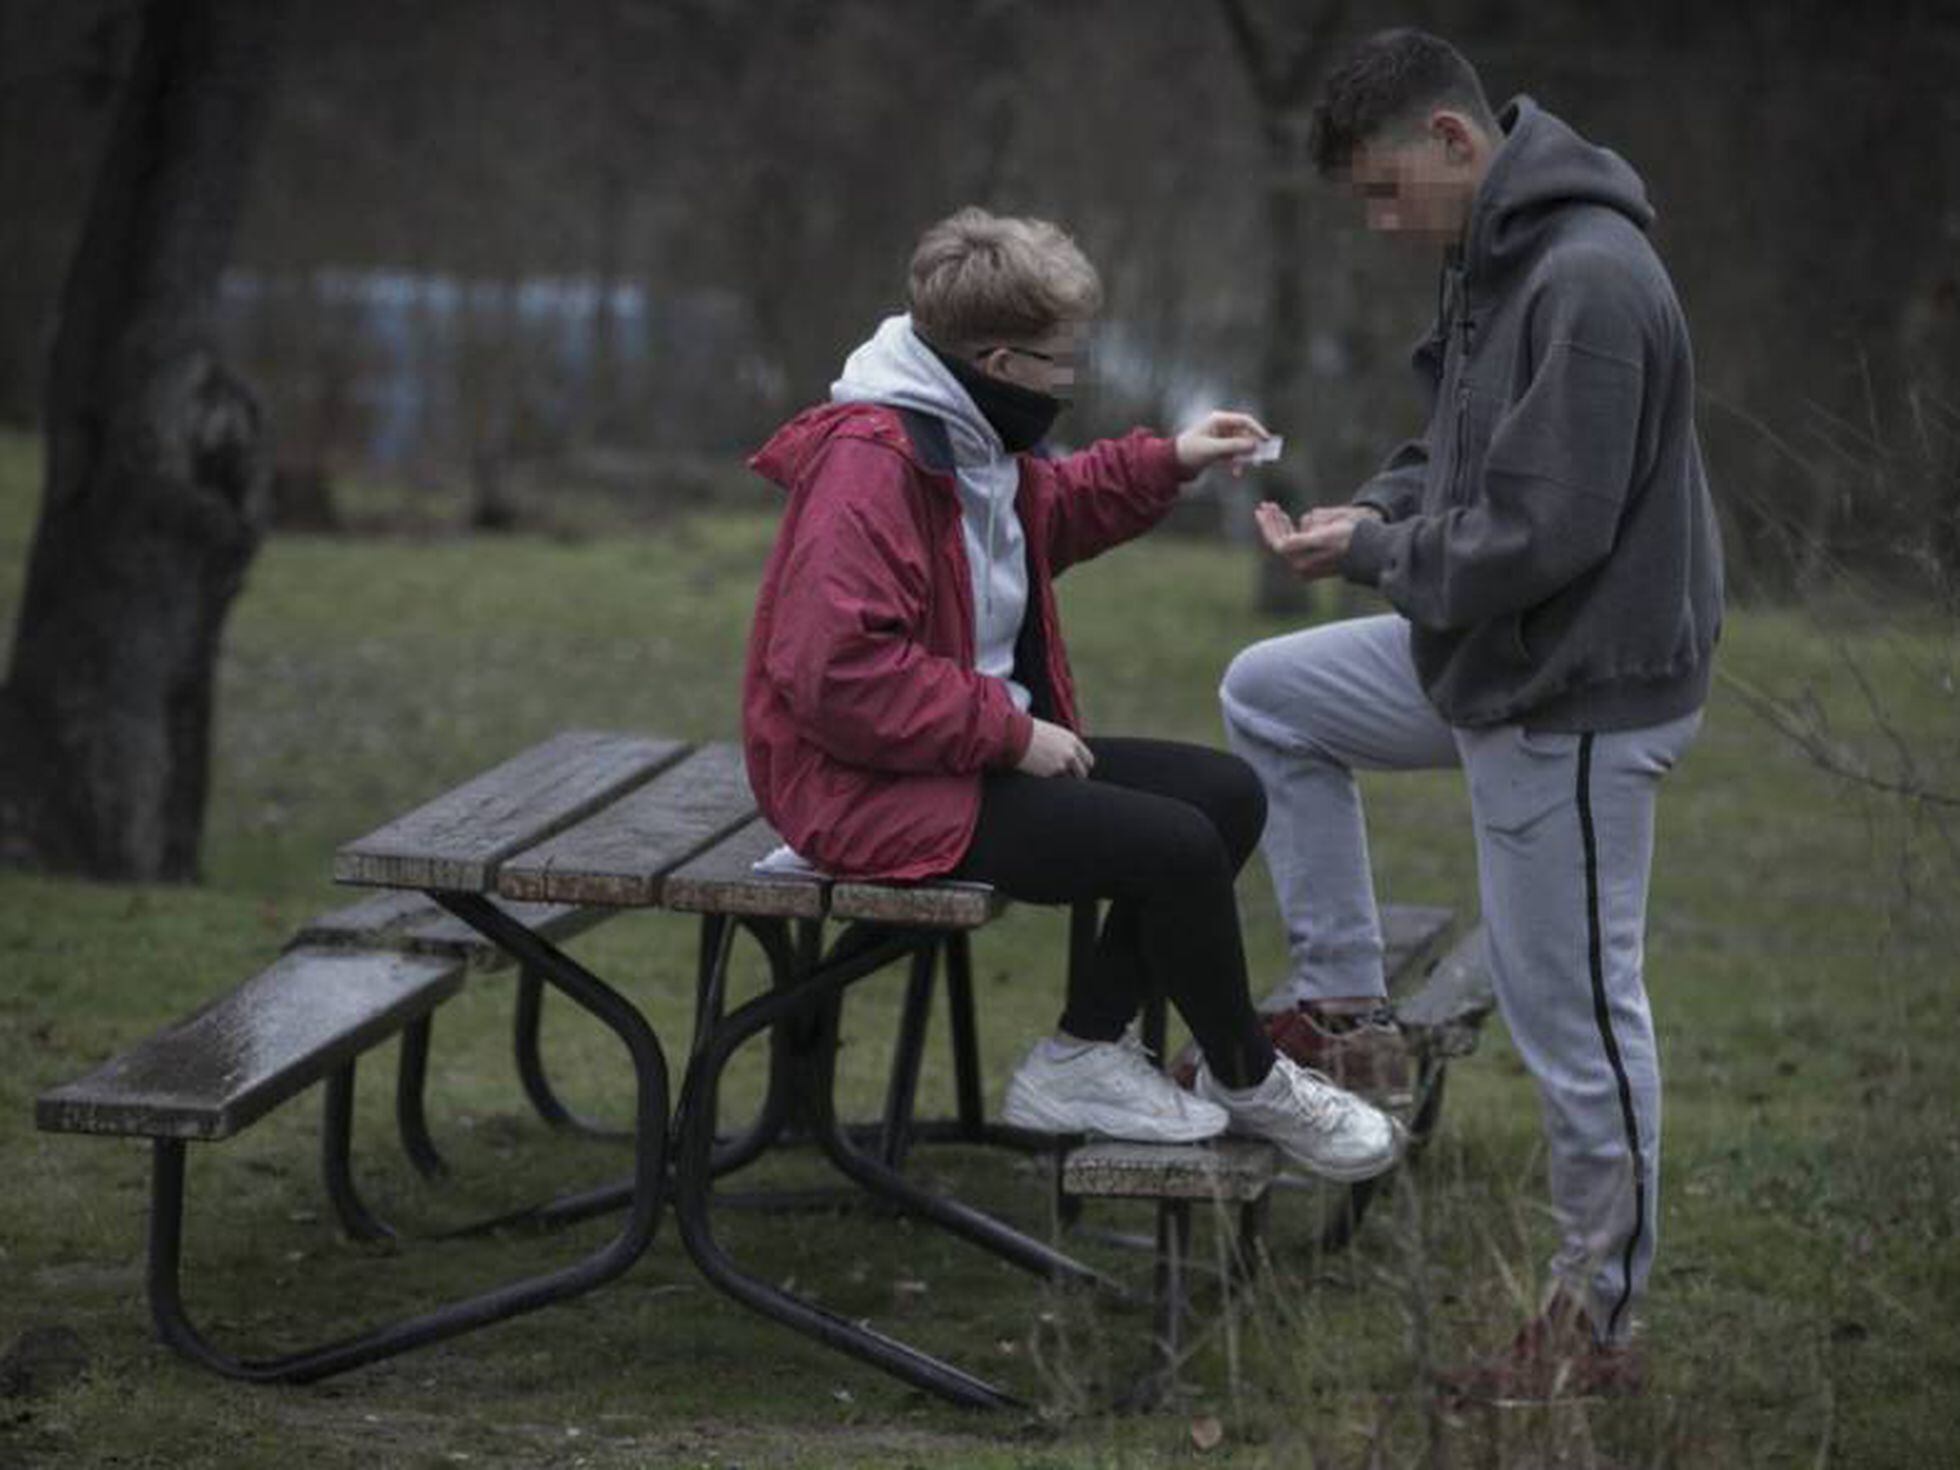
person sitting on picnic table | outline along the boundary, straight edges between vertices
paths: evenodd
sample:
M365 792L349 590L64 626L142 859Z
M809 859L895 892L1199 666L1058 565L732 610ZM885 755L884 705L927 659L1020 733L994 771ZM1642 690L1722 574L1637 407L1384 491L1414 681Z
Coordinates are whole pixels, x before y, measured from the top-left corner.
M1065 401L1101 291L1097 271L1058 226L966 208L925 230L910 264L910 314L890 316L847 360L828 402L793 417L750 462L790 496L758 597L744 680L747 767L760 808L799 856L833 876L895 881L949 878L985 882L1013 899L1042 904L1112 900L1091 965L1072 975L1057 1032L1035 1044L1009 1084L1003 1116L1013 1126L1150 1141L1195 1141L1231 1129L1266 1138L1309 1170L1341 1180L1373 1176L1396 1162L1400 1132L1384 1113L1276 1053L1251 1004L1233 884L1264 828L1265 800L1251 768L1227 752L1158 740L1081 736L1051 578L1152 527L1172 508L1184 480L1249 454L1268 433L1250 415L1216 411L1174 440L1139 431L1053 460L1037 452ZM1194 1094L1177 1089L1137 1043L1132 1023L1151 987L1160 987L1193 1031L1204 1057Z

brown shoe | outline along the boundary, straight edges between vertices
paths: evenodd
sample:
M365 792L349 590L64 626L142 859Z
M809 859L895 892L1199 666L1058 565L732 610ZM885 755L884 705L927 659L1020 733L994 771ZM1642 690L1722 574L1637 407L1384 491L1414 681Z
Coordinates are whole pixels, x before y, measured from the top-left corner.
M1414 1103L1410 1050L1389 1005L1379 998L1301 1001L1292 1010L1277 1013L1268 1020L1268 1031L1277 1049L1298 1064L1322 1073L1337 1085L1390 1112L1405 1113Z
M1262 1014L1261 1021L1276 1050L1299 1065L1320 1073L1337 1085L1390 1112L1405 1112L1413 1106L1412 1068L1408 1046L1387 1004L1378 997L1300 1002L1292 1009ZM1180 1087L1191 1088L1200 1058L1195 1044L1188 1044L1174 1059L1169 1070Z
M1569 1297L1559 1294L1541 1315L1528 1320L1505 1349L1477 1360L1463 1368L1437 1374L1437 1393L1455 1402L1542 1402L1554 1399L1636 1396L1645 1390L1645 1364L1638 1349L1630 1345L1606 1345L1596 1342L1582 1310Z

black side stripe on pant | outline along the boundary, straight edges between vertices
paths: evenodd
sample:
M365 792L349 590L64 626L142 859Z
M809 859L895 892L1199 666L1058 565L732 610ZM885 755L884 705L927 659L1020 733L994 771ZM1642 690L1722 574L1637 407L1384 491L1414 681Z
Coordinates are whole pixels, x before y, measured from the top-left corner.
M1603 926L1600 909L1597 842L1590 796L1590 783L1594 734L1588 731L1581 736L1578 758L1577 803L1583 838L1588 914L1589 962L1595 1017L1609 1063L1614 1073L1633 1171L1634 1193L1634 1222L1625 1244L1622 1264L1623 1286L1604 1326L1604 1335L1611 1339L1632 1297L1634 1255L1643 1233L1646 1208L1646 1172L1630 1083L1611 1024L1604 977Z

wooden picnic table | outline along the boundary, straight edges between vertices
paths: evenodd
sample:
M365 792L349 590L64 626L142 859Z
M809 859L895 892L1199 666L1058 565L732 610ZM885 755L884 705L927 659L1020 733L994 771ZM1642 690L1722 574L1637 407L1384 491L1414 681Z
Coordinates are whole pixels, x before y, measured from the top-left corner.
M628 1269L647 1248L669 1203L685 1248L709 1282L763 1315L953 1402L994 1407L1016 1402L1004 1389L746 1270L717 1239L715 1181L755 1161L786 1136L815 1143L843 1177L882 1205L946 1229L1040 1277L1122 1289L1065 1252L904 1176L905 1151L914 1140L949 1138L1054 1152L1065 1221L1088 1194L1160 1198L1159 1268L1165 1270L1164 1221L1188 1214L1183 1175L1210 1175L1212 1158L1146 1159L989 1123L984 1112L969 937L1006 907L991 889L965 883L879 884L755 870L780 840L757 812L737 748L632 733L564 731L339 849L335 878L384 891L305 925L276 965L36 1103L40 1126L72 1132L150 1136L154 1145L147 1290L159 1336L186 1356L228 1376L257 1381L311 1381L594 1290ZM589 1128L556 1098L538 1051L541 995L555 989L619 1038L634 1071L630 1177L468 1229L625 1211L618 1233L580 1261L320 1346L256 1360L214 1346L187 1317L179 1286L187 1141L226 1138L323 1078L322 1173L338 1219L356 1237L397 1234L360 1199L349 1161L356 1057L399 1033L398 1127L410 1162L431 1178L444 1170L421 1101L435 1008L499 956L518 963L517 1046L520 1080L542 1118L560 1127ZM699 922L694 1028L676 1104L665 1049L636 1002L561 950L558 942L612 913L662 908ZM908 972L882 1118L870 1129L840 1123L832 1100L840 1007L848 987L899 962ZM1466 1050L1489 999L1473 965L1451 955L1401 1011L1423 1051L1432 1119L1445 1056ZM943 984L952 1046L955 1116L922 1122L912 1115L932 997ZM765 1038L771 1054L765 1098L747 1129L722 1137L715 1102L725 1068L746 1044ZM1392 986L1427 966L1449 926L1446 910L1385 909ZM768 963L769 988L730 1011L725 988L734 944L746 935ZM1084 962L1096 942L1096 905L1078 904L1070 911L1070 965ZM1146 1038L1162 1050L1162 998L1145 1007ZM1182 1298L1159 1291L1174 1325Z
M624 1202L628 1212L618 1236L570 1272L499 1292L519 1311L595 1288L627 1268L649 1245L664 1204L671 1201L684 1246L710 1282L764 1315L951 1400L980 1406L1011 1403L1006 1392L927 1353L827 1310L742 1267L720 1243L714 1230L714 1179L754 1159L794 1121L849 1180L908 1214L935 1223L1042 1277L1108 1283L1098 1273L1042 1241L906 1179L892 1150L868 1151L836 1117L831 1101L838 1002L845 988L897 962L910 961L915 991L943 958L953 1003L963 1126L971 1137L985 1138L972 1033L970 961L964 937L1004 907L991 891L965 884L882 885L755 872L754 863L781 840L758 815L736 747L609 732L567 732L533 748L339 850L333 872L343 882L420 890L616 1033L635 1067L634 1169L629 1184L583 1197L580 1208ZM636 1004L523 921L511 902L618 910L661 909L698 916L702 925L694 1038L677 1106L670 1109L667 1053ZM723 1070L744 1044L767 1033L778 1052L763 1113L745 1136L718 1140L716 1097ZM729 953L739 929L757 941L771 970L768 992L729 1013L723 1001ZM900 1125L909 1114L915 1058L904 1096L888 1104ZM827 945L823 926L834 921L847 927Z

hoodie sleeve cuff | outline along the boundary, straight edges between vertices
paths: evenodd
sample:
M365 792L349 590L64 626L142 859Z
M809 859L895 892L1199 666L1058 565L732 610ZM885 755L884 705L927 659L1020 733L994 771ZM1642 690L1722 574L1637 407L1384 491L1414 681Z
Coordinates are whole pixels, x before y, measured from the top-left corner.
M1379 496L1370 490L1364 489L1352 498L1351 505L1375 511L1383 523L1392 522L1398 518L1395 506L1385 497Z
M1366 518L1356 520L1340 566L1341 575L1347 580L1362 586L1377 587L1390 559L1396 534L1386 523Z
M1034 722L1031 716L1017 707L1011 713L1001 763L1002 767L1010 770L1018 767L1032 742Z
M1149 434L1144 437L1140 466L1146 483L1161 501L1175 499L1187 479L1178 463L1175 438Z

